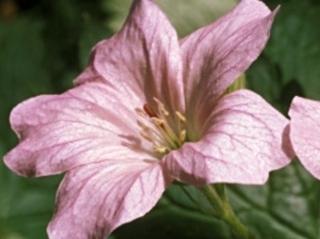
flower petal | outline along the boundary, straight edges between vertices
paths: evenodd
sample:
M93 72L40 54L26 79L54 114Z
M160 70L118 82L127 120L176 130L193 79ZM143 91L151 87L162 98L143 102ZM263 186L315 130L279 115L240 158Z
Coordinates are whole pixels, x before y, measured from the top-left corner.
M281 168L288 164L293 156L290 146L286 128L289 121L255 93L245 90L240 90L225 96L218 101L217 105L206 123L202 137L199 142L187 143L179 150L174 151L167 156L165 160L167 166L176 178L193 184L216 183L263 184L267 179L270 171Z
M258 56L263 49L269 37L270 28L276 11L272 14L262 1L254 0L242 0L231 12L210 25L202 28L183 39L181 43L184 65L185 96L186 94L188 117L195 117L194 110L201 108L200 112L193 121L201 124L211 111L207 109L211 109L216 99L223 94L229 85L243 73Z
M96 72L102 76L107 83L119 89L123 94L140 96L142 104L149 102L150 106L154 104L154 97L158 98L170 108L173 109L184 110L184 104L182 74L182 63L179 44L176 32L166 17L156 5L150 0L135 0L132 7L131 12L122 30L117 34L111 38L100 42L95 47L92 54L92 66ZM76 82L79 83L88 81L88 77L81 76Z
M87 239L89 238L102 239L109 235L113 230L121 225L144 215L153 208L161 196L166 187L170 182L158 162L154 163L145 163L137 161L130 161L126 163L110 162L103 162L92 164L77 168L67 173L60 187L57 198L57 212L48 227L48 234L50 239Z
M5 162L9 168L21 175L30 176L39 176L59 173L80 165L101 160L117 158L125 159L130 155L131 157L145 155L149 155L143 151L143 146L141 141L137 138L138 132L134 111L129 109L131 103L127 98L121 99L117 99L118 94L106 85L101 83L87 83L60 95L51 95L39 96L28 100L18 105L11 113L10 120L13 129L18 135L20 139L20 144L5 156Z
M292 102L289 112L289 116L291 117L290 126L290 137L293 148L299 159L303 165L312 175L318 179L320 179L320 112L320 102L302 98L300 97L295 97Z

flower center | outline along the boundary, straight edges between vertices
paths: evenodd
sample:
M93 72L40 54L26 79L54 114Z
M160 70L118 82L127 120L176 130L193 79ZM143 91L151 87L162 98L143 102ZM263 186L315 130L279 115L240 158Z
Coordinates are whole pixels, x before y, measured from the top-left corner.
M166 154L171 150L179 148L186 140L186 119L184 115L179 111L175 111L175 114L172 116L161 101L156 98L154 98L157 108L156 112L147 104L144 105L143 108L137 108L136 111L139 116L137 122L140 128L140 135L149 142L151 143L154 151L159 154Z

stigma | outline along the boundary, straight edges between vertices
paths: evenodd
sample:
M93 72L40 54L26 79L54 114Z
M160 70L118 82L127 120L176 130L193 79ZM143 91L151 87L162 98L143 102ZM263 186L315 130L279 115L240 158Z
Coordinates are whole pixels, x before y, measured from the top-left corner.
M161 101L156 98L153 98L156 107L153 109L150 105L146 104L141 108L137 108L136 111L138 115L137 123L140 129L139 135L152 144L152 148L155 153L162 155L166 154L172 150L177 149L185 142L187 137L186 124L186 118L182 112L176 111L173 114L168 111L165 106Z

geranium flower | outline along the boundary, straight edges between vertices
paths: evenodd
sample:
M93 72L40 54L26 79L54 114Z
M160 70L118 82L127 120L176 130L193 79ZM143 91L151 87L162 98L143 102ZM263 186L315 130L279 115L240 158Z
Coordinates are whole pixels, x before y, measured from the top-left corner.
M295 97L292 102L291 107L290 105L289 115L291 119L290 124L290 137L293 148L297 156L305 168L315 177L320 180L320 142L319 138L320 132L320 102L299 97Z
M179 42L175 31L165 16L151 0L135 0L130 14L122 30L111 38L100 42L94 47L89 66L75 81L76 87L60 95L46 95L35 97L20 104L11 113L10 120L12 127L20 139L20 144L5 156L5 164L20 175L29 176L44 176L66 172L57 194L57 210L47 229L50 239L77 239L102 238L121 225L144 215L153 208L167 186L175 180L198 185L218 183L263 184L267 180L269 172L289 164L289 158L283 150L286 146L282 139L288 121L259 96L249 90L240 90L226 95L226 90L234 81L257 57L265 46L274 15L262 2L255 0L244 0L228 14L209 26L203 27Z

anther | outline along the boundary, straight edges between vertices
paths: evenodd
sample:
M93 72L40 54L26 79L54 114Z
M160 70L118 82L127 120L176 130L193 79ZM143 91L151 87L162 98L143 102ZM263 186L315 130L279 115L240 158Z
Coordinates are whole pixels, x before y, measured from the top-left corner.
M185 116L178 111L174 112L176 113L176 115L181 122L185 123L186 121L186 120Z
M169 151L169 149L167 147L163 146L155 146L154 149L155 151L161 154L163 154Z
M156 98L154 98L155 103L157 107L155 111L148 104L144 104L143 108L139 108L135 109L139 117L137 120L137 123L140 128L140 135L146 140L152 144L153 149L155 153L165 154L169 152L170 150L179 148L185 141L187 137L186 126L186 118L183 114L178 111L173 112L176 114L172 117L174 118L169 118L170 113L166 110L165 106L161 101Z
M158 107L159 113L161 113L165 116L169 116L169 113L165 108L162 102L156 98L154 96L154 101L157 103Z
M180 130L179 137L180 142L184 142L186 138L186 130L185 129L181 131Z
M145 113L148 113L146 114L150 117L155 117L158 115L147 105L149 104L144 104L143 109Z
M155 124L160 127L164 127L165 121L161 119L153 117L153 118L150 119L155 123L153 124Z

